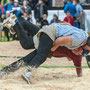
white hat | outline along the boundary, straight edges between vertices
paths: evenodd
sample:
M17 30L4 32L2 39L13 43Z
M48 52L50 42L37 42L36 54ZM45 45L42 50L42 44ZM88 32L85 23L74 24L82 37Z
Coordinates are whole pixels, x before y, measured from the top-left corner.
M18 0L14 0L14 2L18 2Z

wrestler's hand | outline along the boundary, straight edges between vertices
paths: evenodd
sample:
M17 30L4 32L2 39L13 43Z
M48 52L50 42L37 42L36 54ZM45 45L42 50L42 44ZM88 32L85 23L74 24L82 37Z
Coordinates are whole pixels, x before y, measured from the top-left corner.
M59 46L53 46L51 49L51 51L55 51L58 47Z
M58 44L58 40L57 38L53 44L53 48L52 46L51 51L55 51L59 46Z
M72 59L68 57L67 56L68 61L72 61Z
M72 50L73 53L77 55L82 55L83 51L81 47L79 48L75 48L77 49Z
M53 47L52 46L51 51L55 51L56 49L57 48Z
M65 22L59 23L62 25L70 25L71 27L71 24L64 21Z

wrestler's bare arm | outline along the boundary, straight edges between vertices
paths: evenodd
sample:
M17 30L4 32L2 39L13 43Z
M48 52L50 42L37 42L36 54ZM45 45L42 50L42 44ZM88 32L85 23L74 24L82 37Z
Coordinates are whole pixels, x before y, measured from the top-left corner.
M64 21L60 22L61 25L71 25L71 24Z
M72 43L72 37L70 36L64 36L57 38L54 43L53 48L52 46L51 51L55 51L58 47L64 44L65 45L71 45Z

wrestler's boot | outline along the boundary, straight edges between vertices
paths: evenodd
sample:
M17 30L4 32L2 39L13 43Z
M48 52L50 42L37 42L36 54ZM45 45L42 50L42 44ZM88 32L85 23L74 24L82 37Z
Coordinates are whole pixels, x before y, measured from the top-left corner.
M22 78L29 84L31 84L33 79L35 79L33 78L37 76L37 75L36 71L37 73L37 68L34 66L30 67L32 66L27 66L26 69L26 73L22 74Z
M8 28L9 29L11 34L15 34L15 32L13 28L13 27L18 21L17 17L14 15L11 16L4 20L2 24L1 25Z
M14 72L20 68L28 65L27 63L23 61L23 58L19 60L15 62L14 62L11 64L7 66L0 70L0 78L3 78L4 75L9 74L12 72Z
M29 85L31 82L31 78L32 74L31 70L29 70L25 73L27 74L22 74L23 79L26 80L26 81Z

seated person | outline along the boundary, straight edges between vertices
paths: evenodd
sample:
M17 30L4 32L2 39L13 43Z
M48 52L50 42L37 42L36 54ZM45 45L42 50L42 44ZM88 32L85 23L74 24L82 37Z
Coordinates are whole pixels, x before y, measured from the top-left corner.
M23 6L20 7L22 8L18 11L16 16L18 17L24 15L25 12L27 12L29 16L29 18L33 18L32 17L31 7L29 6L28 5L28 1L26 0L23 1Z
M26 9L23 13L24 17L25 20L29 22L32 22L32 19L31 19L27 10Z
M47 15L45 13L43 16L43 20L41 20L41 27L43 27L45 25L49 25L48 21L47 20Z
M70 14L70 12L68 10L66 13L66 18L65 16L64 21L69 23L73 26L75 26L74 19Z
M53 18L50 23L50 24L54 23L58 23L59 22L58 17L55 13L53 16Z

